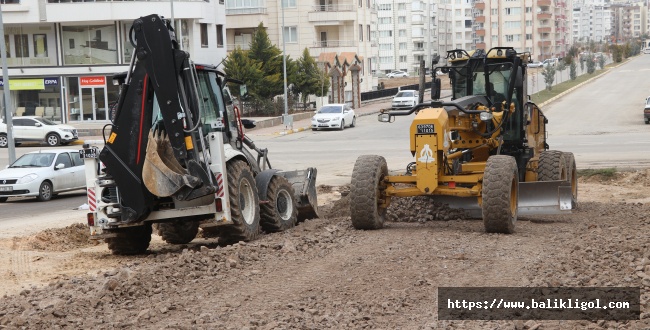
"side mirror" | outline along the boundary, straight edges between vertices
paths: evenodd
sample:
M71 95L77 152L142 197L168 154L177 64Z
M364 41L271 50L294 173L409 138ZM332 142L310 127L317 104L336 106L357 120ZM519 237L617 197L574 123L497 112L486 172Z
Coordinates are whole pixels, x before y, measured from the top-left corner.
M62 163L60 163L55 166L55 170L59 170L65 168L65 165Z
M344 114L346 114L350 112L348 110L344 110L343 113Z
M378 115L378 121L381 122L386 123L390 123L394 122L394 116L392 116L386 113L383 113Z
M43 125L41 123L37 123L36 122L35 127L40 127Z
M254 121L249 119L242 119L242 125L247 129L251 129L256 127L256 125Z

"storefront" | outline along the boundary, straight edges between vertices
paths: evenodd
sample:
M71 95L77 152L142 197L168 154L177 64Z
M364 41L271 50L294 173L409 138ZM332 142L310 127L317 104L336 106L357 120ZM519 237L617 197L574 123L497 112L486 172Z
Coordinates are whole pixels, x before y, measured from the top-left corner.
M38 116L45 117L54 121L62 122L61 90L60 77L44 77L45 78L10 79L9 81L14 112L15 116ZM4 88L4 81L0 77L0 87Z
M82 76L80 77L66 77L67 102L69 111L69 121L102 121L111 119L109 109L117 101L119 92L119 87L107 83L110 77L104 76Z

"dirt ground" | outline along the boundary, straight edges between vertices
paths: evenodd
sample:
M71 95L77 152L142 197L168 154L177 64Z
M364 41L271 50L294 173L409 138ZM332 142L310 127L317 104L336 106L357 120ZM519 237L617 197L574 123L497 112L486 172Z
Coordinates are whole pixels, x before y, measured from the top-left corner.
M264 235L257 241L221 247L214 241L198 239L190 244L178 246L166 245L155 235L148 254L134 257L112 256L104 245L88 241L84 224L44 230L35 235L0 240L0 292L5 293L0 302L0 329L111 329L115 328L180 329L650 329L650 197L650 169L619 174L613 178L593 177L580 180L579 209L569 215L528 217L517 222L516 234L485 234L481 220L459 220L463 215L427 205L428 201L413 200L397 202L384 229L375 231L357 231L350 226L348 187L318 187L323 213L322 219L308 221L287 232ZM630 321L442 321L437 319L437 288L452 286L514 286L641 287L641 319Z

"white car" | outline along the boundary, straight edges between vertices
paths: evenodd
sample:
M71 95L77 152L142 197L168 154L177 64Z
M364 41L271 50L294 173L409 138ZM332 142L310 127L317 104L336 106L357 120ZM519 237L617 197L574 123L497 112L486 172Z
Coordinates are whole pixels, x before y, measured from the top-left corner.
M541 62L537 61L533 62L529 63L528 62L527 67L532 68L538 68L543 66L545 65Z
M320 108L312 118L311 121L311 128L315 131L319 129L333 128L337 128L342 131L346 126L355 127L356 123L356 116L354 110L350 108L350 106L346 104L329 104Z
M418 91L414 90L401 90L393 97L392 104L392 109L409 109L418 104L419 99L419 95Z
M399 71L392 71L385 76L389 78L402 77L407 77L409 76L407 72Z
M45 118L34 116L23 116L21 117L13 117L12 121L13 125L13 136L16 143L33 141L36 142L46 142L48 146L66 145L78 139L78 135L77 131L74 127L67 125L57 124ZM6 148L8 144L7 125L3 121L0 125L0 148Z
M57 150L36 151L25 154L19 158L12 164L0 171L0 202L6 202L9 197L35 197L40 201L50 200L52 196L62 192L86 188L85 171L83 160L80 156L79 150L69 149L55 149Z

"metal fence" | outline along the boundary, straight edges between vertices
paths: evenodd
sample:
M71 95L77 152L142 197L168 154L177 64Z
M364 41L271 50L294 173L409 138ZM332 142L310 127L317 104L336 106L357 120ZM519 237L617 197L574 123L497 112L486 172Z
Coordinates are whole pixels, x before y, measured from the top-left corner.
M361 102L365 101L382 98L394 96L400 90L419 90L419 84L415 84L411 85L408 85L395 88L383 89L381 90L365 92L361 93ZM431 89L431 81L425 83L425 89Z

